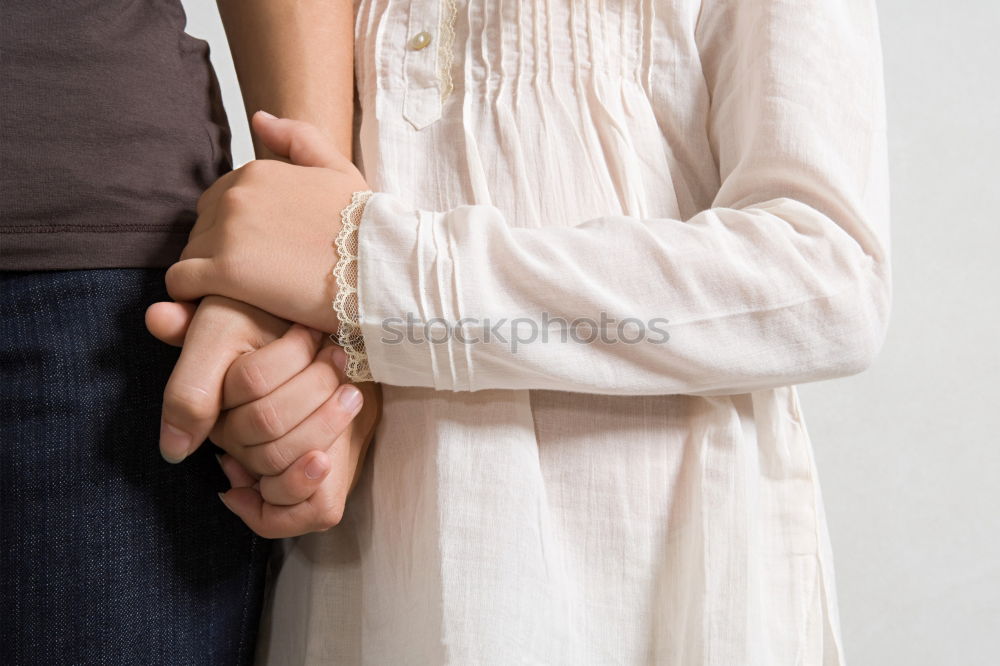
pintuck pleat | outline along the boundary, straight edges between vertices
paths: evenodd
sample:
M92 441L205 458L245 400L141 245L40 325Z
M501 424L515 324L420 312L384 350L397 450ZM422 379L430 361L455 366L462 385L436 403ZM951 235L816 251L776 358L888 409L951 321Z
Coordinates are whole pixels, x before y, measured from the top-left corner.
M382 419L365 470L340 527L293 541L276 582L262 664L661 664L671 666L842 666L831 555L810 442L793 384L844 373L856 334L870 335L882 317L885 210L879 159L885 149L876 116L881 110L872 0L733 1L671 0L356 0L357 159L374 193L358 228L359 319L374 378L385 377ZM480 335L495 323L542 313L573 317L600 312L668 321L666 344L501 345L411 342L380 345L381 325L396 315L455 322L468 318ZM416 30L429 32L426 48L409 47Z

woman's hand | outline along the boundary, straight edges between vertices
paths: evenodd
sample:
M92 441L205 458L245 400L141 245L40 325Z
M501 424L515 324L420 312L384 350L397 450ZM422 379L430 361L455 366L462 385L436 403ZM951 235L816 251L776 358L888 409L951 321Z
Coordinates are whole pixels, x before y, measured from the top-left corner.
M317 352L310 336L298 335L294 326L286 336L238 359L230 367L225 380L223 400L227 406L236 405L223 413L209 437L228 453L219 460L233 488L220 497L253 531L267 538L287 537L326 529L340 523L348 495L356 483L380 413L381 393L374 383L344 384L343 370L345 358L343 350L335 345L324 346Z
M219 460L234 489L224 494L224 502L257 533L272 538L296 535L329 527L340 521L348 494L357 480L380 413L381 396L378 384L362 383L355 387L343 383L343 352L336 346L321 347L324 337L320 332L286 322L248 305L217 296L206 297L197 308L189 303L158 303L150 307L146 320L151 333L166 343L184 347L165 391L162 454L177 463L195 450L211 430L211 438L228 452ZM361 391L361 405L350 403L355 390Z
M271 160L256 160L224 176L203 194L198 204L198 219L179 262L170 268L166 277L168 291L175 300L189 302L213 293L250 304L274 315L321 331L336 332L339 323L332 304L337 288L331 273L338 259L334 241L341 227L340 212L350 203L353 192L369 189L365 180L351 162L334 148L332 142L312 125L259 112L253 116L253 130L272 152L289 158L292 164Z

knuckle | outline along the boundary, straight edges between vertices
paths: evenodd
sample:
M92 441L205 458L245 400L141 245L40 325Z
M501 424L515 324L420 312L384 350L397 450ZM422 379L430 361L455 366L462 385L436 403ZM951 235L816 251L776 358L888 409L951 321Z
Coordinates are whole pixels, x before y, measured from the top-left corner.
M344 512L344 506L342 502L338 502L325 510L317 517L313 531L326 531L340 524L343 518Z
M317 420L317 424L325 440L330 443L339 438L342 434L350 429L350 423L344 424L339 407L335 405L330 408L319 410L316 416Z
M222 221L226 221L230 215L236 214L244 210L250 205L251 189L244 186L234 185L221 194L219 198L219 217Z
M163 407L164 413L176 419L187 421L201 421L211 419L215 413L214 401L207 391L195 386L183 384L169 386L164 394Z
M249 162L239 169L240 173L243 178L250 180L256 179L262 177L266 177L269 167L268 160L258 159Z
M243 393L252 396L256 398L265 396L270 392L270 388L263 373L259 364L251 360L252 355L248 355L237 361L239 364L237 371L234 377L235 387Z
M264 398L252 404L248 415L250 425L254 433L263 437L265 441L274 440L284 434L280 417L271 400Z
M294 128L295 130L291 136L289 145L291 154L295 154L312 145L316 142L316 138L312 130L311 126L304 124Z
M252 470L257 473L267 476L274 476L279 474L286 470L293 461L290 458L284 448L276 444L272 443L258 446L251 449L254 452L251 460Z
M338 388L339 384L337 376L333 368L329 366L323 366L317 374L317 381L318 387L321 393L328 396L332 395L334 391Z

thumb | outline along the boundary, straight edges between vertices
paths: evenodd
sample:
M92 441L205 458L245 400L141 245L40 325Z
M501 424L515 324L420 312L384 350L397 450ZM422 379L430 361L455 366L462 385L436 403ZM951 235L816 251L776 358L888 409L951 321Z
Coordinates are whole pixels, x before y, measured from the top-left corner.
M277 156L289 159L294 164L300 166L339 169L350 163L334 146L331 140L322 133L315 125L306 122L276 117L264 111L258 111L253 115L251 124L254 132L267 148Z
M184 302L158 302L150 305L145 314L145 323L150 333L161 341L173 346L181 346L197 307L196 303Z

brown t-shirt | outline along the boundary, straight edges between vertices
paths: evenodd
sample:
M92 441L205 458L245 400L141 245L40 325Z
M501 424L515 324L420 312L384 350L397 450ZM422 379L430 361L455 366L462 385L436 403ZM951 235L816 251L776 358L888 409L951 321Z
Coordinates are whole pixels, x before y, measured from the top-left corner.
M228 127L209 60L207 43L184 34L185 16L179 0L4 0L0 21L0 269L23 270L166 266L176 260L194 220L197 197L231 166Z

